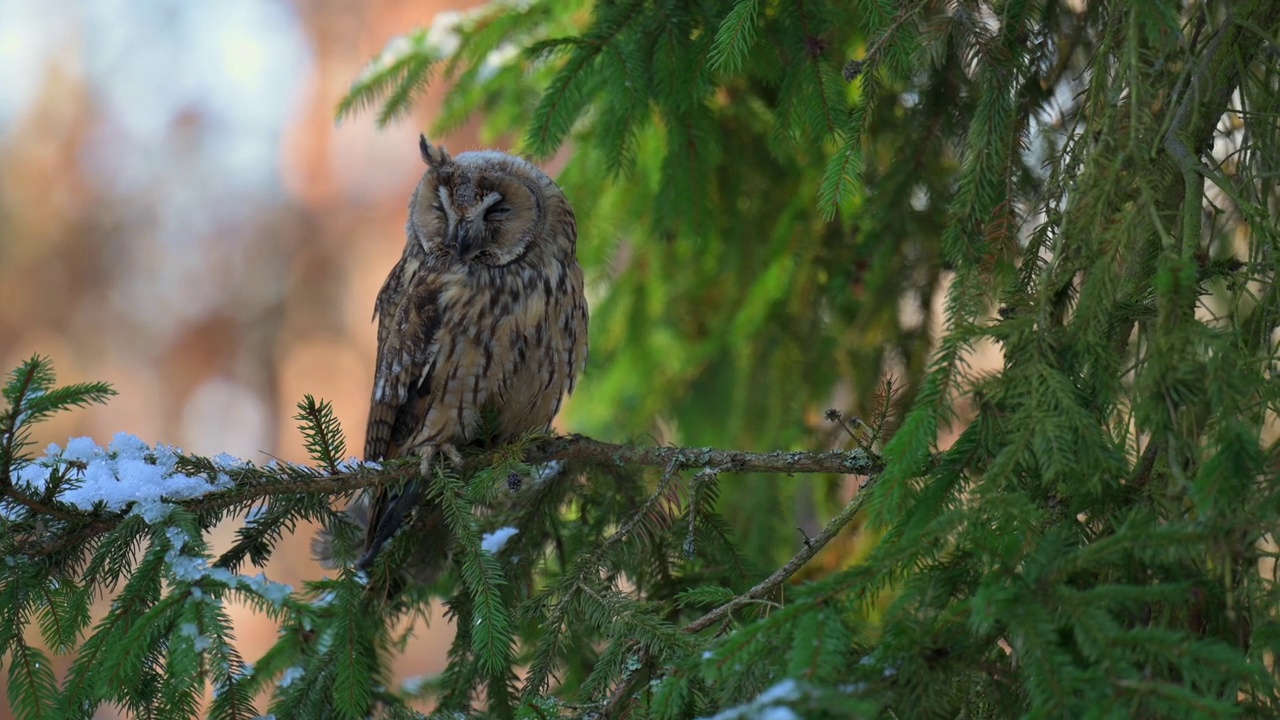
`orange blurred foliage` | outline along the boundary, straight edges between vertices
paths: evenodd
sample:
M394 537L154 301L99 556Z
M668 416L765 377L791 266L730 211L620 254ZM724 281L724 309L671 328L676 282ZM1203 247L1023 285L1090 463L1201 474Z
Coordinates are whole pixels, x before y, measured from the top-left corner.
M375 344L371 313L376 290L401 251L408 198L421 173L416 137L440 106L444 88L433 84L411 117L379 130L368 113L336 126L333 108L363 67L393 36L430 23L436 13L479 4L454 0L332 0L126 5L103 0L42 11L8 6L0 17L0 63L25 82L0 83L0 359L6 370L35 353L52 357L61 382L106 380L121 393L109 405L60 416L36 429L37 447L87 434L104 446L118 430L206 455L225 451L260 464L274 458L307 461L292 415L304 392L331 400L343 423L351 455L362 447ZM299 528L264 569L269 578L297 586L324 573L307 555L311 528ZM441 619L422 633L395 668L397 679L439 671L452 633ZM240 651L250 663L275 642L275 624L242 608L232 608ZM478 140L473 126L440 140L457 149L476 147ZM215 553L228 545L238 522L225 523L212 538ZM120 717L114 708L102 708L96 718ZM60 657L57 670L64 673L71 658Z

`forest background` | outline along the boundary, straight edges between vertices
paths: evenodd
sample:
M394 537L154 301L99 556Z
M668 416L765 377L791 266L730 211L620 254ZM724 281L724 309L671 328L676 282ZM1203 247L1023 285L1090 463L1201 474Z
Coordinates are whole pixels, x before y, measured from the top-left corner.
M150 16L90 5L66 17L21 16L43 32L5 38L0 48L30 68L3 110L3 310L10 367L35 350L54 357L65 380L109 379L122 394L105 408L72 413L40 427L38 441L126 430L197 453L306 459L291 415L304 392L327 396L357 448L373 355L366 306L400 246L404 199L419 171L407 137L424 125L448 146L509 145L544 160L576 203L593 296L593 364L561 426L613 441L789 450L860 446L876 456L874 478L745 476L722 481L720 509L747 568L773 568L802 549L861 486L872 492L868 512L798 577L824 578L784 616L837 625L842 642L805 664L792 646L788 667L814 684L781 700L829 706L838 664L861 656L882 678L866 699L883 707L994 716L1026 708L1154 712L1188 703L1204 714L1266 713L1273 701L1275 467L1275 338L1276 9L1261 1L1223 9L1183 3L744 3L504 5L487 13L446 16L390 44L372 68L356 70L384 39L420 22L429 3L383 6L241 4L216 16L183 4ZM586 679L629 699L633 656L658 689L643 711L673 717L743 699L755 680L703 677L654 628L640 655L604 654L617 667ZM301 533L266 568L275 580L311 577ZM444 101L424 81L442 60L459 88ZM357 49L348 32L353 16L386 33ZM761 647L734 646L746 656L777 641L778 620L753 624ZM238 627L247 657L273 633ZM336 130L330 113L349 88L355 95ZM386 131L369 123L411 113ZM175 92L155 94L158 71Z
M427 91L409 115L382 129L369 114L334 124L334 109L364 67L393 37L479 3L408 0L332 2L62 2L0 1L0 362L6 372L37 352L54 360L60 381L108 380L120 393L107 404L57 416L35 428L36 450L85 434L105 445L119 431L204 454L227 453L256 462L308 460L293 414L305 392L331 400L353 448L361 447L373 371L375 327L369 319L377 289L402 250L408 197L422 172L416 137L440 111L445 85ZM308 558L308 529L284 544L266 573L295 587L325 572ZM449 630L442 624L396 668L403 678L439 671ZM274 640L276 624L240 605L231 611L247 655L261 655ZM484 145L477 120L442 137L457 149ZM229 522L211 537L225 548L239 523ZM60 675L70 660L54 659Z

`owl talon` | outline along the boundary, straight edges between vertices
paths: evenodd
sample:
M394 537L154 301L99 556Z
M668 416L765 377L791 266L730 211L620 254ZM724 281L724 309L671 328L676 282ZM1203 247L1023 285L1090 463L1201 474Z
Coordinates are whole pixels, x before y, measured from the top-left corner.
M450 444L443 444L439 446L440 452L447 456L452 463L457 468L461 468L464 463L462 455L454 445Z
M464 464L463 456L453 444L445 444L427 446L420 450L420 471L424 478L431 478L433 473L433 462L439 455L443 454L455 468L461 469Z
M423 477L427 479L431 478L432 466L432 461L435 455L434 449L430 449L422 453L420 461L420 472Z

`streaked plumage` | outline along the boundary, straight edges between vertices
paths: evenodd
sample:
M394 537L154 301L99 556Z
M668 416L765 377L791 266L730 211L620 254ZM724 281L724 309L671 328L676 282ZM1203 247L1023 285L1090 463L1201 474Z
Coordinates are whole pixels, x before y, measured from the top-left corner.
M368 461L420 455L424 470L440 455L457 460L458 448L476 440L484 418L489 418L494 443L507 443L532 430L548 430L565 394L571 392L587 355L587 313L581 269L576 259L576 222L565 196L549 177L524 160L497 152L467 152L454 157L422 138L419 146L428 167L410 202L406 249L378 294L375 311L379 323L377 363L364 453ZM397 497L384 491L372 499L362 568L369 568L382 548L422 499L422 488L414 481ZM422 508L415 523L438 531L443 523L437 508ZM438 573L448 549L424 546L413 554L425 553Z

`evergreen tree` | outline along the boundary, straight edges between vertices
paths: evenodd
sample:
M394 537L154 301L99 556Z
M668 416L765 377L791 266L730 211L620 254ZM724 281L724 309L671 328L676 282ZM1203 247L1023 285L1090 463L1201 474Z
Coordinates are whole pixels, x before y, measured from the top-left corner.
M498 3L394 42L355 83L339 114L372 107L384 121L403 111L433 76L452 83L438 133L480 112L490 136L519 135L519 150L540 159L568 147L560 182L577 210L583 260L594 283L592 358L569 421L592 436L627 442L663 426L681 444L778 450L761 454L538 438L469 460L463 473L438 474L431 487L460 548L446 579L385 598L386 570L317 581L298 592L244 573L302 518L329 525L340 549L357 541L332 502L364 486L403 481L417 466L345 462L340 427L327 405L307 397L298 414L316 467L263 467L145 447L123 435L107 449L70 444L37 460L24 444L28 425L57 410L106 398L101 384L56 388L48 361L37 357L12 373L0 422L0 644L18 717L88 717L101 702L118 702L142 717L190 717L207 682L216 688L212 717L252 717L254 694L270 687L276 717L413 717L406 693L386 688L386 658L401 646L391 622L443 594L458 631L445 673L413 690L436 701L438 716L695 718L888 717L1276 717L1276 527L1280 519L1276 271L1280 242L1280 3L1108 2L660 1ZM221 601L244 598L281 621L281 639L251 670L236 651ZM212 558L202 536L214 523L264 502L228 553ZM34 621L48 647L77 656L61 685L23 631ZM817 537L796 537L796 516L813 508L832 517ZM110 491L146 474L165 491L142 499ZM117 593L108 617L90 629L89 600L102 590ZM971 370L975 347L997 347L1002 365L991 373ZM836 565L796 575L829 542L842 549ZM850 503L836 492L849 472L867 477Z

